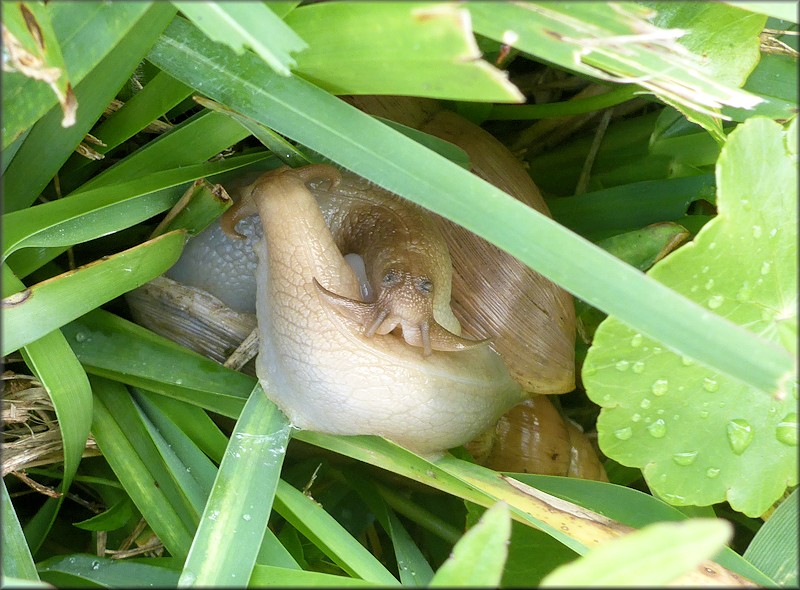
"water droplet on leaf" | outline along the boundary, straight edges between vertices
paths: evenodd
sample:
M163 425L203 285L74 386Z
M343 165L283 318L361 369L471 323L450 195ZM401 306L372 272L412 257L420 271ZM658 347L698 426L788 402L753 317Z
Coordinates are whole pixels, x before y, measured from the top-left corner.
M791 412L784 417L777 427L776 434L776 438L783 443L792 446L798 446L798 434L797 413Z
M627 370L629 368L630 364L629 362L625 360L621 360L614 365L617 370L622 372Z
M648 426L647 429L651 436L655 438L663 438L666 434L667 428L665 423L663 419L658 419Z
M707 290L709 290L713 288L715 282L713 278L711 279L710 279L705 283L704 288Z
M664 379L659 379L652 384L651 390L653 394L657 396L661 396L668 392L668 380Z
M724 301L724 297L720 295L714 295L708 299L707 304L710 309L717 309L722 305Z
M764 261L762 265L760 271L762 275L766 275L770 273L771 267L771 263L767 261Z
M697 450L692 452L687 452L677 453L673 454L673 460L676 464L684 466L688 466L695 462L698 454Z
M727 426L727 435L731 448L736 455L741 455L751 443L753 438L753 433L751 425L745 419L734 419L729 422Z
M642 344L643 338L642 334L637 334L632 337L630 344L633 347L638 347Z
M631 427L624 427L626 428L619 429L614 432L615 437L620 440L627 440L631 438L633 434Z
M752 233L753 237L757 239L761 237L762 233L762 229L761 226L757 225L753 225L752 228Z
M687 356L682 356L681 359L681 363L685 366L691 366L695 364L695 361L691 358Z
M706 471L706 476L711 479L715 478L719 475L720 471L720 469L711 467L713 468L708 468Z
M636 413L631 416L631 420L635 423L640 421L641 419L641 415L637 413Z
M639 374L643 373L645 368L645 363L641 361L638 361L632 365L632 370L634 373Z
M651 406L651 402L649 399L645 398L640 403L640 407L644 409L646 409L650 407Z
M711 392L715 392L719 390L719 385L717 381L711 378L707 377L703 381L703 387L706 391Z

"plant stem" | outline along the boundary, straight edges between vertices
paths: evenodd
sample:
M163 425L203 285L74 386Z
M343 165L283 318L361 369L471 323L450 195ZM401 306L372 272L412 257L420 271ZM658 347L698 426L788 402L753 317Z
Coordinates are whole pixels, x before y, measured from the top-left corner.
M543 104L527 105L494 105L486 120L527 120L552 118L584 114L613 106L635 98L637 94L644 91L639 87L632 84L615 88L603 94L582 99Z

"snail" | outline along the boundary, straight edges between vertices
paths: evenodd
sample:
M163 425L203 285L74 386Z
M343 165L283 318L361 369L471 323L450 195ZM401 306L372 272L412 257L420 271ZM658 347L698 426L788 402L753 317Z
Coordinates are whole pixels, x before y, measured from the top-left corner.
M266 389L296 425L330 432L380 434L428 457L477 438L498 445L498 438L516 416L549 407L560 428L570 429L542 393L560 393L574 389L574 313L569 295L506 253L447 220L426 212L350 173L317 167L304 170L279 169L262 177L243 191L249 196L206 234L227 243L226 249L247 255L243 242L226 238L225 231L257 236L259 227L245 213L259 209L267 246L259 273L259 322L270 336L280 329L286 342L271 350L262 342L258 365ZM482 129L430 102L390 97L359 97L348 99L367 112L384 115L462 146L470 157L474 172L540 211L547 209L533 182L508 150ZM286 210L312 219L293 226L314 227L312 248L303 250L308 271L302 285L294 285L291 291L314 309L297 314L281 289L260 278L279 269L296 277L291 263L274 258L280 250L299 251L310 235L285 241L292 216ZM312 353L297 342L309 338L318 351L326 346L304 331L314 323L337 331L336 347L352 347L360 360L370 356L378 366L374 371L344 355L322 365L286 371L286 358L309 365ZM309 395L296 381L325 382L335 364L352 367L352 376L333 379L341 389L335 403L322 409L308 409L320 396ZM542 472L542 468L503 467L499 452L486 452L486 444L475 453L498 469ZM144 288L159 295L189 288L164 278ZM391 392L392 401L414 398L414 402L389 409L372 405L378 393ZM183 282L203 264L182 261L168 274ZM360 282L341 254L360 250L364 266ZM378 384L369 396L357 392L344 400L344 382L357 387L372 379ZM442 393L421 393L414 387L434 374ZM601 466L593 452L586 454L589 477L603 478ZM400 292L429 296L410 306L398 305ZM416 257L406 256L402 244L425 243ZM379 235L387 219L400 231L392 238ZM559 460L544 472L566 475L570 468ZM193 283L224 299L228 292L198 282ZM245 305L229 313L252 322ZM199 237L196 251L216 255ZM498 421L506 410L532 395L536 403L524 402ZM278 311L284 307L297 317L294 325ZM448 381L469 386L454 394ZM588 449L588 441L576 430L574 439ZM572 453L581 445L570 444L561 455ZM379 414L390 417L387 425L377 424ZM435 406L435 412L423 413L418 406ZM208 352L224 357L231 349ZM526 441L517 436L519 455ZM404 217L413 221L405 226L396 221ZM368 223L353 227L360 218ZM219 260L231 261L230 253Z

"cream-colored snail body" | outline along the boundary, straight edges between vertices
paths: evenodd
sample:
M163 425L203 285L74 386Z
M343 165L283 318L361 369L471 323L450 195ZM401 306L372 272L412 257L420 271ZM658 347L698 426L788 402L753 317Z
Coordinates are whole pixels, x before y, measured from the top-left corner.
M315 281L337 295L356 301L361 301L360 283L341 253L306 182L315 180L330 181L330 169L310 168L295 170L284 168L264 174L244 191L257 208L263 229L263 244L257 248L257 313L260 339L257 372L266 392L297 427L337 434L378 434L428 457L467 442L496 422L504 412L522 399L521 387L511 378L499 355L485 345L455 352L433 351L427 356L394 334L365 335L362 324L338 310L318 288ZM457 321L451 328L459 331Z

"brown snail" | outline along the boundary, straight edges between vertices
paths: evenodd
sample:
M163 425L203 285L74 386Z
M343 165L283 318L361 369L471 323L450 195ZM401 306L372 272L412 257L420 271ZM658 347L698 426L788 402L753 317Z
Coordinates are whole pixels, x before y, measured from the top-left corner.
M315 232L327 237L313 246L304 280L291 291L317 306L313 315L305 309L300 315L343 334L336 347L379 347L382 365L372 373L366 367L375 360L353 365L355 377L342 377L343 388L375 380L374 394L343 397L309 417L304 407L318 398L274 399L298 426L331 432L381 434L429 456L472 439L482 432L497 432L497 417L517 402L536 393L561 393L574 388L574 315L569 295L507 254L448 221L428 214L391 237L370 241L377 234L363 228L380 225L368 200L382 211L377 217L407 216L415 207L354 175L316 168L316 173L285 169L264 176L244 191L251 196L222 223L230 232L246 211L259 208L267 242L264 267L285 268L287 276L297 276L296 269L279 258L280 251L308 242L308 237L287 240L287 214L281 215L281 206L292 213L313 214ZM365 97L352 100L365 110L385 115L457 144L469 153L474 172L537 209L547 211L542 199L526 172L506 149L480 128L429 103L384 97L371 104ZM278 351L261 349L259 371L268 391L305 389L286 381L324 382L337 372L305 367L286 373L285 358L309 359L310 348L286 349L280 342ZM268 327L261 340L274 343L277 323L285 320L277 309L294 310L288 298L279 303L281 287L267 294L267 281L259 279L259 322ZM377 390L392 391L392 401L415 392L414 405L436 405L435 413L414 413L414 407L354 407L374 399ZM359 250L364 259L368 280L377 293L367 296L340 254ZM429 281L426 305L399 306L391 288L403 284L398 293L418 291L421 279ZM310 321L301 318L285 324L283 340L290 343L310 337L296 326L308 327ZM451 385L441 381L424 393L402 372L414 369L420 382L444 375ZM374 420L382 411L390 424L401 414L412 417L398 432L389 432ZM424 241L423 256L389 256L415 240ZM432 390L445 391L467 380L473 393L441 396ZM497 462L505 443L489 454L498 469L543 472L539 469L508 467ZM391 269L404 279L397 285L380 286ZM331 427L331 418L345 406L350 416ZM498 423L507 424L531 403L525 402ZM367 223L355 232L349 223L367 217ZM544 396L536 396L538 408L551 406ZM544 472L566 475L560 464ZM342 358L322 364L329 367L348 363ZM353 194L369 193L369 199L352 200ZM568 429L555 410L552 419ZM448 369L429 372L435 362ZM603 471L593 453L588 461ZM478 281L474 272L493 273ZM398 112L410 104L414 115ZM491 348L475 340L491 338ZM447 250L454 266L451 278ZM497 364L495 350L501 355L500 371ZM311 259L322 254L325 264ZM401 330L403 340L391 332ZM378 374L394 376L382 380ZM380 206L387 202L398 208ZM343 188L345 196L334 194Z

